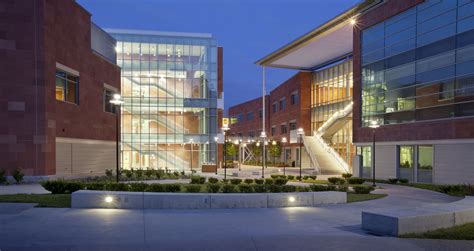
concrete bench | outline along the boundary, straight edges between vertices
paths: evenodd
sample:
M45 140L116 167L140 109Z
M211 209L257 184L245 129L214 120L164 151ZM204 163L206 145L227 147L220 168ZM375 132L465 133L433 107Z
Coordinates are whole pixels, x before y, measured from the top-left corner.
M213 209L236 208L265 208L288 207L313 206L342 203L346 203L347 199L347 194L343 192L337 192L333 191L325 192L280 193L253 193L249 194L241 193L231 193L227 194L221 193L160 193L138 192L123 192L82 190L72 193L72 208L106 208L129 209Z
M362 211L362 228L367 231L375 234L393 236L398 236L410 233L421 233L442 228L447 228L464 224L474 222L474 197L467 197L459 201L445 204L432 204L415 208L399 209L390 209L366 211Z

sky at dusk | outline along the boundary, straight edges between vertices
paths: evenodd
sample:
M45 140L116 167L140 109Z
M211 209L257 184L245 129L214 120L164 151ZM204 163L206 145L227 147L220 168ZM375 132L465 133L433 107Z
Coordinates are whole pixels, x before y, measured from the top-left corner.
M135 29L164 31L210 33L217 39L218 45L224 47L224 88L226 109L233 105L261 96L262 91L261 87L262 71L254 62L325 22L352 6L361 0L76 0L92 14L93 21L103 28ZM293 75L297 71L271 68L267 70L267 90L269 91Z

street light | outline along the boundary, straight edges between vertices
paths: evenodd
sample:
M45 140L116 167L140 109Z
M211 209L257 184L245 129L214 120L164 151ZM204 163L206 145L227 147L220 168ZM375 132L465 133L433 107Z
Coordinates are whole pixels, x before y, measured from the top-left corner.
M218 153L218 138L219 139L216 135L216 137L214 137L214 140L216 144L216 153ZM218 154L217 154L216 159L216 164L215 162L216 171L215 173L217 176L218 172L218 164L217 166L218 160Z
M226 131L228 131L230 129L226 123L222 128L222 130L224 137L224 157L223 155L224 159L224 180L226 180L226 176L227 162L226 154L227 154L226 150L227 136Z
M193 172L193 139L191 138L189 142L190 143L191 151L191 159L190 157L191 161L190 165L191 173L192 176Z
M117 93L113 95L113 100L112 98L109 102L114 105L115 109L116 117L116 182L119 182L119 136L120 138L119 131L119 125L120 109L121 105L125 102L121 99L121 95Z
M299 140L299 164L300 168L299 173L299 178L301 181L302 177L302 140L304 133L304 132L303 128L299 128L297 131L297 133Z
M373 133L372 152L373 150L372 157L372 168L373 184L372 184L374 188L376 186L375 181L375 135L376 129L380 126L377 121L372 120L370 123L369 127L373 129L372 131Z
M263 144L262 145L263 150L262 153L262 178L264 178L265 159L265 146L267 143L265 139L266 139L266 132L264 131L262 131L260 136L262 139Z
M282 140L284 155L284 166L283 171L284 169L284 175L286 175L286 152L285 147L287 142L287 138L285 137L283 137Z

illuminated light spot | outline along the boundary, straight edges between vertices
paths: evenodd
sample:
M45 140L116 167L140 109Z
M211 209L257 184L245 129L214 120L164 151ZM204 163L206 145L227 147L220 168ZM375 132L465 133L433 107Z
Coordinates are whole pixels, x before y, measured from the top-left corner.
M291 196L288 198L289 202L294 202L295 201L295 197Z
M109 203L113 202L113 198L111 196L107 196L106 198L105 196L105 202Z

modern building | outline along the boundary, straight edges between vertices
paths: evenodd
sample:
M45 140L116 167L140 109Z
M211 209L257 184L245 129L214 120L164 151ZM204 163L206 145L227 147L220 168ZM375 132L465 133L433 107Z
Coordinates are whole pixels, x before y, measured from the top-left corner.
M18 168L27 176L88 176L103 175L105 170L115 167L116 115L109 105L110 93L120 92L120 70L115 63L115 40L90 21L92 15L72 0L0 0L0 146L0 167L10 175L12 170Z
M218 161L217 140L223 108L222 60L223 49L217 46L216 39L207 34L108 29L107 31L117 40L117 61L121 69L122 96L124 103L122 107L122 150L121 168L126 169L164 169L182 171L201 171L203 165L216 165Z

